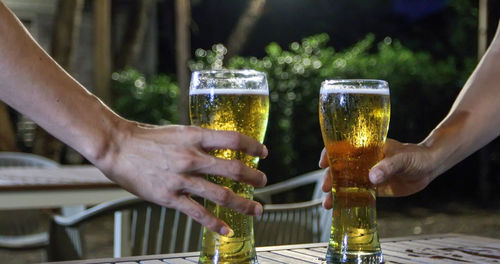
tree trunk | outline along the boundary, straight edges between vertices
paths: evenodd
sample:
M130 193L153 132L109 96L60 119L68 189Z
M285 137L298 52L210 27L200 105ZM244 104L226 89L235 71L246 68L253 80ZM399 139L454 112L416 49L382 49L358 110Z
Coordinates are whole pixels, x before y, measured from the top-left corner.
M56 26L52 37L51 54L54 59L68 72L72 72L72 68L75 56L74 55L78 45L83 4L83 0L60 0L58 3L58 10L56 16Z
M188 62L190 58L190 52L191 48L190 41L190 22L191 18L190 3L188 0L175 0L175 15L176 37L176 63L177 79L180 91L179 98L179 124L189 124L188 107L189 85L189 79Z
M266 0L251 0L248 6L240 18L234 29L230 35L227 42L227 49L228 51L224 59L226 62L233 56L238 55L241 51L248 37L256 23L262 14L264 6L265 6Z
M8 107L2 102L0 102L0 151L19 151L18 147L17 149L15 134L10 117L8 111Z
M94 92L101 100L107 104L110 104L111 96L110 86L111 74L111 28L111 0L98 0L100 1L93 1L94 7L93 21L94 25L93 52L94 78Z
M478 185L479 196L482 203L487 204L492 193L491 185L489 176L490 172L489 165L490 167L490 149L487 145L480 150L479 157ZM487 49L487 34L488 0L479 0L478 27L478 61L480 61Z
M66 71L71 72L76 50L78 45L79 33L83 4L83 0L60 0L58 3L57 11L55 19L55 25L52 38L51 49L51 55ZM63 147L63 144L41 128L37 126L35 134L35 139L33 145L33 153L47 157L57 161L60 161L61 152Z
M133 66L138 60L147 29L149 18L149 12L154 2L153 0L136 0L130 13L128 16L128 29L126 32L114 61L114 70L121 70L128 66Z
M479 0L478 24L478 60L480 60L486 51L487 47L487 33L488 27L487 23L488 19L488 0Z

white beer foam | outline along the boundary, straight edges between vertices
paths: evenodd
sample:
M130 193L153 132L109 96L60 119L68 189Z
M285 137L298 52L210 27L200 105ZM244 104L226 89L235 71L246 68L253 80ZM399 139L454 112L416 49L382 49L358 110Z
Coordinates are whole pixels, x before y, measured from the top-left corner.
M358 94L372 94L385 95L389 95L390 93L388 88L378 89L362 88L356 89L358 88L339 88L338 86L334 87L330 87L326 86L328 87L322 87L320 91L321 94L339 93Z
M236 94L255 95L269 95L269 91L267 90L253 89L219 89L215 88L213 89L200 89L190 90L189 95L201 95L222 94Z

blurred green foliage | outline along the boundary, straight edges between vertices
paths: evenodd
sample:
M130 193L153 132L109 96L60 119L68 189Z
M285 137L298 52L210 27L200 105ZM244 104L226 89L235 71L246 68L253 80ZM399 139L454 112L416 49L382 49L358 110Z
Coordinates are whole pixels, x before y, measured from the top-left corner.
M241 69L254 69L266 72L269 84L271 107L268 130L265 142L270 150L270 156L261 162L261 169L272 176L268 181L276 182L304 172L316 169L319 155L323 145L319 127L318 112L318 95L321 83L324 79L383 79L388 81L390 86L392 110L389 136L405 142L417 142L423 139L438 122L445 116L464 81L472 69L472 64L468 66L458 66L454 58L450 56L436 61L428 52L413 51L388 37L376 42L374 35L370 34L349 48L338 52L328 44L329 36L324 33L306 38L299 42L293 42L286 49L273 42L266 47L266 54L263 58L249 57L234 57L224 62L224 56L228 50L222 45L217 43L210 50L196 49L194 60L189 63L192 71L196 70L220 68L225 63L226 68ZM141 122L156 124L168 124L177 122L177 111L178 87L171 77L163 75L153 76L150 81L134 69L128 69L112 75L115 97L114 108L121 116Z
M121 72L116 72L112 74L114 98L113 105L114 110L121 115L126 118L140 122L159 125L176 123L178 119L178 102L179 90L177 85L172 78L166 75L159 75L151 77L151 80L147 80L145 76L133 69L127 69Z
M267 73L270 91L271 109L267 135L265 143L270 149L270 156L261 162L261 169L272 176L268 181L276 182L304 172L316 169L319 157L323 144L319 128L318 111L318 95L321 83L324 79L383 79L389 82L391 90L392 113L389 136L403 141L418 142L443 118L471 69L458 69L454 57L435 61L429 53L412 51L389 37L377 42L371 33L350 48L340 51L328 46L329 36L325 34L320 34L295 42L284 48L275 43L269 44L266 48L266 54L263 58L249 57L233 57L226 62L225 68L260 70ZM198 49L195 53L195 60L190 63L191 70L221 68L226 50L222 44L216 44L209 50Z

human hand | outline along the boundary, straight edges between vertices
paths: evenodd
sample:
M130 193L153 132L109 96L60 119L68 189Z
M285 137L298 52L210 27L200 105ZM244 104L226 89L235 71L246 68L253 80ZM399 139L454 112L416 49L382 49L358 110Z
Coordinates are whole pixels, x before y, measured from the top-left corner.
M127 190L149 201L168 207L177 209L188 215L212 231L225 235L229 234L231 230L229 226L221 220L217 218L197 202L190 198L191 193L211 200L222 206L230 208L242 213L252 215L262 215L262 207L259 203L240 197L229 189L205 180L204 175L209 174L219 175L257 187L263 187L267 181L265 174L258 170L250 168L240 161L219 159L207 153L212 149L230 149L242 151L250 155L265 158L268 154L265 146L254 139L236 132L226 131L218 131L189 126L178 126L174 125L155 127L134 123L129 123L126 127L118 129L117 134L111 138L104 156L94 163L111 179Z
M372 183L376 185L377 196L405 196L413 194L423 189L437 176L435 172L435 165L429 148L420 144L404 144L392 139L387 139L383 150L384 158L370 169L369 178ZM327 209L332 209L332 195L331 191L332 185L332 178L330 175L329 167L324 174L324 180L322 190L329 193L322 204ZM323 149L320 159L319 166L326 169L329 165L325 149Z

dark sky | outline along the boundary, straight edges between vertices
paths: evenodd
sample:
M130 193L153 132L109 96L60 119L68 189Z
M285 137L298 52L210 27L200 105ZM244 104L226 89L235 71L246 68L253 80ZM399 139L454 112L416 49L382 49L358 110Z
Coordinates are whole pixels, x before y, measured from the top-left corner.
M327 32L330 36L330 45L339 50L350 46L372 32L380 40L388 36L402 41L404 45L417 50L428 50L438 56L446 56L450 53L461 56L465 54L475 54L477 32L475 26L470 23L476 23L477 1L467 2L455 0L329 0L267 0L263 13L249 37L241 55L263 57L265 46L274 41L286 49L290 43L312 35ZM249 1L245 0L192 0L192 19L191 36L193 53L198 48L209 49L213 44L226 42L229 35ZM160 32L160 72L175 72L174 53L174 1L160 1L157 8ZM490 15L490 25L496 25L500 11L500 5L495 5L494 1L489 1ZM452 1L456 7L463 3L469 3L463 8L451 8ZM454 31L462 31L466 36L455 35L449 36ZM491 37L495 28L490 28ZM462 15L456 9L461 9Z

